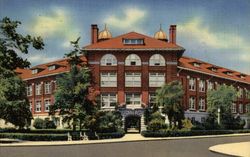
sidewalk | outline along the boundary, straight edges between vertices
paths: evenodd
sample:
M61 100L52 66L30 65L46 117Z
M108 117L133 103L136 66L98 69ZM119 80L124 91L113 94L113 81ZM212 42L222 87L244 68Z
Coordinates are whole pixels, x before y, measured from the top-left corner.
M210 138L223 137L242 136L250 136L250 133L245 133L243 134L234 134L218 135L200 136L196 136L178 137L173 137L155 138L146 138L144 137L140 134L126 134L124 137L115 139L111 139L95 140L91 140L73 141L25 141L18 143L12 143L0 144L0 148L2 146L8 146L6 147L15 146L39 146L58 145L70 145L89 144L94 144L113 143L128 142L147 141L169 140L191 139L202 138Z
M226 144L216 145L209 148L209 150L214 152L228 155L244 157L250 157L250 142L242 142L240 143L236 143Z

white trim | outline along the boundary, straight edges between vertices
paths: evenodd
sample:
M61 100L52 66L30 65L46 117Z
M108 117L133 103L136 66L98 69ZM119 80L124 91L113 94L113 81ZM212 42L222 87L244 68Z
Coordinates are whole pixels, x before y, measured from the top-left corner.
M196 70L191 69L178 66L176 67L182 69L195 72L200 73L207 74L205 75L215 76L216 77L225 79L238 82L248 84L250 84L250 83L246 82L245 82L238 80L227 78L220 76L208 73Z
M88 64L98 65L101 63L97 61L91 61L87 63L90 63Z
M167 60L166 65L177 65L177 62L175 61L168 61Z

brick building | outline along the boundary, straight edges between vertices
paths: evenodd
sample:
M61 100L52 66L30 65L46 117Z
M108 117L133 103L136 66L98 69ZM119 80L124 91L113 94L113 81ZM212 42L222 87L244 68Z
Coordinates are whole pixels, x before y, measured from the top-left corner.
M91 25L91 44L82 48L87 52L87 57L81 57L82 60L87 63L91 70L94 89L100 93L100 97L102 109L107 110L114 110L116 105L123 116L125 124L131 116L137 117L140 123L141 129L144 129L144 122L143 113L145 109L150 103L154 103L155 94L155 90L164 84L178 79L182 82L185 93L183 100L183 106L185 110L185 116L193 120L202 122L207 115L206 110L206 94L208 89L214 89L221 84L233 85L239 93L237 100L232 107L232 112L241 115L249 124L250 120L245 114L248 110L247 106L250 102L250 98L247 96L250 91L250 76L245 74L221 67L192 58L183 56L185 49L176 44L176 25L171 25L169 29L169 41L166 33L161 29L152 37L133 32L114 37L107 28L100 32L97 25ZM30 107L34 118L38 117L45 118L52 118L59 127L63 126L60 116L48 117L48 106L53 104L54 100L53 94L56 89L56 75L70 71L66 59L56 61L36 66L29 69L16 69L20 75L27 83L27 92L30 102Z

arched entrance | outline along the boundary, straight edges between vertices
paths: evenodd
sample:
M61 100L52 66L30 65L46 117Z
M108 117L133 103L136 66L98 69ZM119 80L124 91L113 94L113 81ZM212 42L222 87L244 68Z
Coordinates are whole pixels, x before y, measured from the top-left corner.
M124 128L126 133L139 133L141 129L141 117L137 115L127 115L129 116L125 117L125 126Z

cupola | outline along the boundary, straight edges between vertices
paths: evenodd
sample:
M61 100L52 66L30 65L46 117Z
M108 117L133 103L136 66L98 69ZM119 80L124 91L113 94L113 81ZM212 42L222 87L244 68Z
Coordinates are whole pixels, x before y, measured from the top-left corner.
M98 40L104 40L112 38L112 34L111 33L107 28L106 23L105 26L104 30L100 32L98 36Z
M156 32L154 36L154 38L159 40L168 41L166 33L163 31L161 26L160 24L160 27L159 31Z

